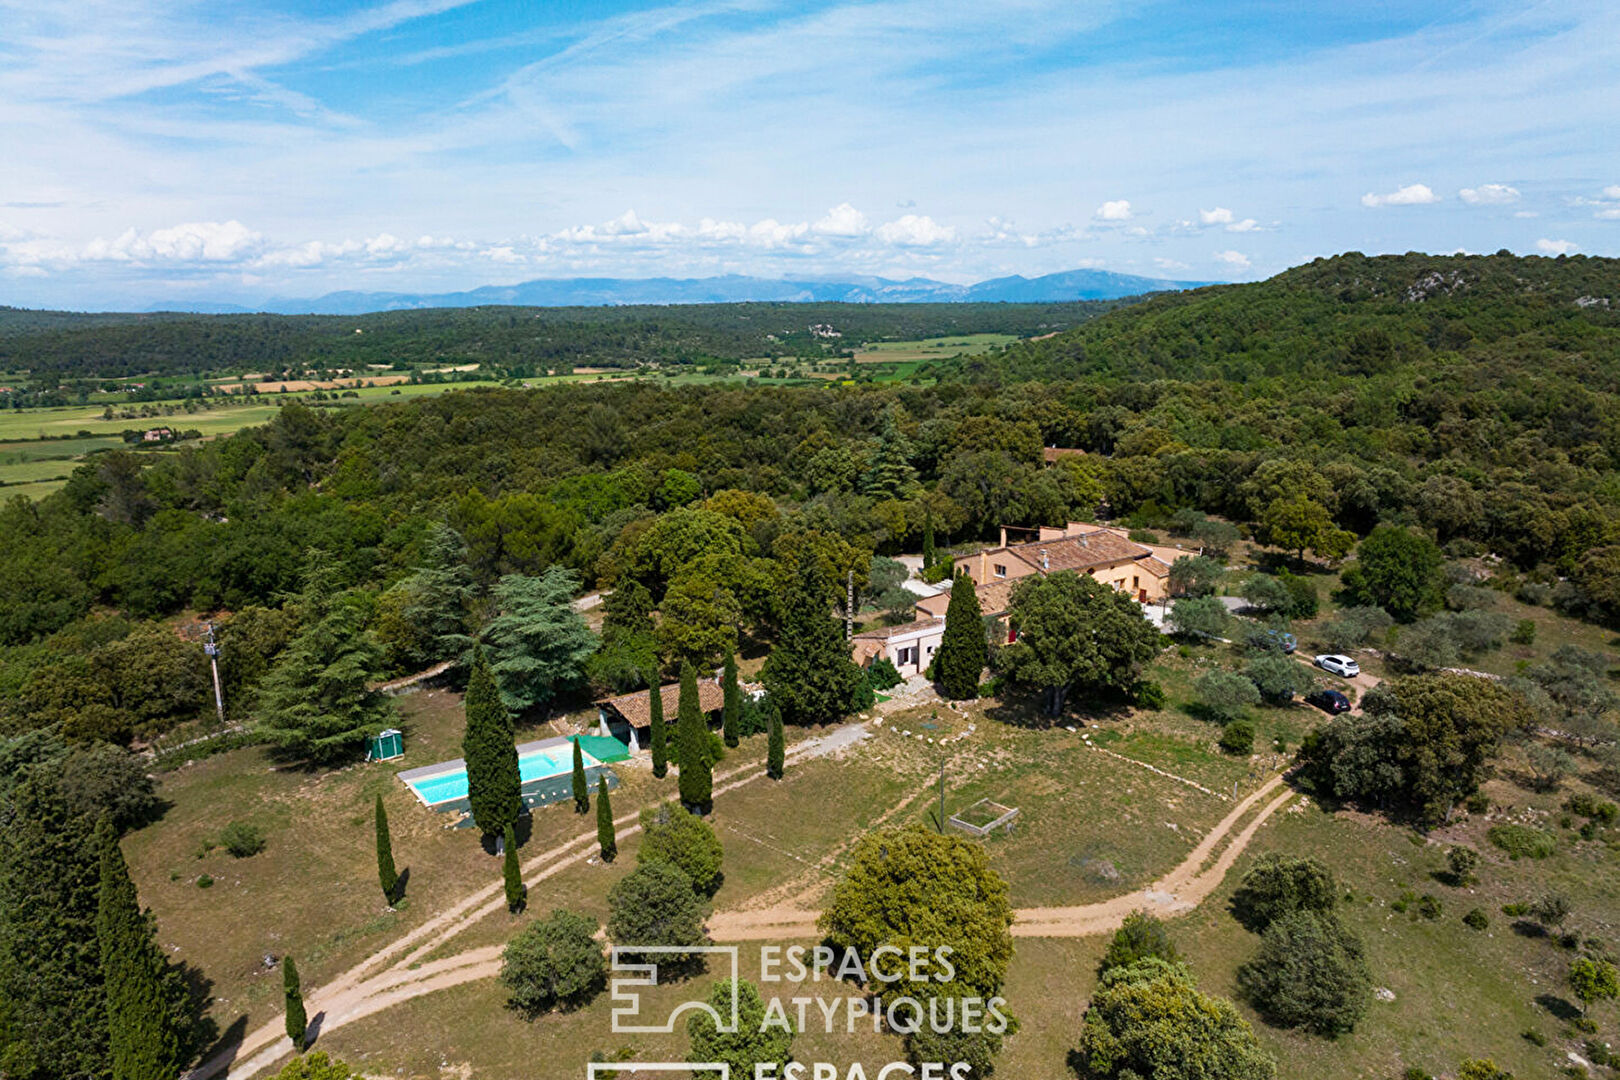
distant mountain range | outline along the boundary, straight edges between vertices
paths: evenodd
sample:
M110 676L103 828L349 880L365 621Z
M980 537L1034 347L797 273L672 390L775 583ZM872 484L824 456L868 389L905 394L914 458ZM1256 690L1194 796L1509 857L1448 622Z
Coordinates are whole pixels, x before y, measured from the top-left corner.
M1032 278L1010 276L963 286L919 277L901 281L864 277L840 281L783 280L734 275L692 279L662 278L638 279L608 278L539 279L508 286L486 286L462 292L427 294L338 291L313 299L271 299L258 308L205 302L175 301L152 305L148 311L180 311L215 314L261 311L282 314L360 314L377 311L491 305L536 306L598 306L748 302L829 302L874 303L979 302L1036 303L1113 299L1153 292L1188 289L1215 283L1165 280L1098 270L1079 269Z

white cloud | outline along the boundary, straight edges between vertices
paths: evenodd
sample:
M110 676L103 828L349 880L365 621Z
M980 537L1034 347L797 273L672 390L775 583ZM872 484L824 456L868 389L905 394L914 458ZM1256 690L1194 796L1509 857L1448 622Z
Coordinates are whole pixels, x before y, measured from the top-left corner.
M1578 246L1572 242L1562 239L1555 240L1543 238L1536 242L1537 250L1546 255L1551 256L1573 254L1579 250Z
M1605 198L1620 200L1620 185L1611 185L1604 188L1602 193Z
M1418 183L1402 187L1391 193L1380 195L1368 192L1361 199L1361 204L1366 207L1373 208L1384 206L1415 205L1431 204L1440 201L1440 196L1436 195L1427 185Z
M1243 253L1233 250L1227 250L1215 253L1214 259L1218 262L1235 270L1245 270L1251 267L1251 260Z
M111 242L98 237L85 246L81 257L87 261L147 262L152 261L185 262L226 262L240 259L256 251L262 244L263 236L233 219L226 222L207 222L187 223L143 233L131 228Z
M1188 264L1172 258L1162 257L1155 257L1153 261L1156 267L1163 270L1172 271L1179 271L1189 269Z
M1105 201L1095 212L1095 217L1100 220L1109 221L1123 221L1132 218L1132 205L1129 200L1122 200Z
M826 215L812 226L813 231L821 235L851 238L861 236L871 230L866 216L849 203L845 202L829 210Z
M1513 203L1519 200L1521 194L1518 189L1505 184L1489 183L1476 188L1463 188L1458 193L1462 201L1470 205L1504 205Z
M928 247L951 242L956 238L954 228L938 225L932 218L925 215L907 214L876 229L877 238L885 243L901 247Z
M784 224L768 218L758 222L748 230L749 239L768 248L788 244L801 239L809 232L810 226L806 223Z
M1611 208L1602 210L1596 212L1595 216L1599 219L1606 220L1620 220L1620 208Z
M1223 207L1217 207L1211 210L1200 210L1199 214L1200 222L1204 225L1231 225L1236 217L1230 209Z
M1514 212L1513 216L1517 219L1528 219L1540 217L1540 213L1536 211L1520 210Z

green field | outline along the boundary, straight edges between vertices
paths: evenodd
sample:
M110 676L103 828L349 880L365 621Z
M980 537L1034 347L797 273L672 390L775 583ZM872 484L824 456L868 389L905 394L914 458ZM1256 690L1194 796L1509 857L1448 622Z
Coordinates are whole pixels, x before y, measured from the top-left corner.
M990 333L983 333L907 341L882 341L865 343L855 350L857 362L866 363L907 360L932 360L979 354L995 347L1008 345L1020 339L1013 335Z

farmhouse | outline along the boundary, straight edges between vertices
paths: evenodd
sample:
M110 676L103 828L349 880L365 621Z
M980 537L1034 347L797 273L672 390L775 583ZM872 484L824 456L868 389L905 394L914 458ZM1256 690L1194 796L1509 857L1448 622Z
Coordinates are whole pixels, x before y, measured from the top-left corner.
M945 621L942 614L937 617L929 616L904 624L867 631L854 635L852 641L852 658L857 665L864 667L879 657L888 659L904 679L926 671L942 641Z
M1179 549L1145 544L1130 540L1124 529L1072 522L1061 528L1045 526L1035 528L1001 527L1001 544L956 561L956 572L967 572L978 586L1062 570L1088 574L1108 586L1128 593L1142 603L1159 602L1166 594L1169 566L1176 558L1188 553Z
M595 701L599 717L599 735L615 737L634 752L646 744L651 718L648 691L642 690ZM716 679L698 679L697 685L700 708L707 719L712 720L724 707L724 692ZM672 729L675 724L678 710L680 686L677 682L663 685L660 689L663 716Z

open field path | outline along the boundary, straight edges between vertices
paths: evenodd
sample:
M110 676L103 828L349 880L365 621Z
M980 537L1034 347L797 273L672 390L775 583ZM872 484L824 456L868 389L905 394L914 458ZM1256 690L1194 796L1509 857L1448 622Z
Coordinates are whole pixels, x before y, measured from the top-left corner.
M1011 933L1025 937L1082 937L1112 932L1133 911L1146 908L1168 918L1192 912L1215 890L1267 819L1294 798L1293 790L1284 790L1255 814L1210 864L1210 859L1221 842L1256 804L1283 784L1283 777L1277 775L1242 801L1193 850L1183 862L1148 888L1093 904L1074 907L1017 910ZM416 965L401 962L364 981L351 993L318 995L316 1001L319 1031L328 1031L430 993L499 975L502 946L487 946ZM766 910L724 913L709 920L711 936L722 941L815 937L817 912L780 907ZM269 1045L231 1069L231 1077L248 1077L271 1067L289 1051L277 1026ZM533 880L540 880L566 865L559 862ZM636 828L626 828L619 835L630 836ZM732 788L749 780L733 780Z
M424 962L428 955L487 916L505 909L504 888L498 881L470 895L376 951L327 984L304 995L316 1032L326 1031L394 1004L444 987L491 976L499 971L500 952L477 949L445 959ZM232 1080L257 1074L291 1052L291 1041L286 1037L284 1016L279 1014L237 1043L223 1047L188 1074L188 1080L207 1080L225 1070ZM593 829L526 860L521 866L525 883L531 887L558 873L593 850L597 838ZM863 723L855 723L795 745L788 751L788 760L822 757L857 743L868 735ZM764 778L766 770L755 763L717 776L713 794L717 796ZM622 841L640 832L638 809L615 819L616 837Z
M1257 803L1284 783L1279 774L1249 795L1209 832L1179 865L1147 888L1092 904L1073 907L1022 909L1014 913L1013 935L1031 937L1080 937L1109 932L1117 928L1125 916L1138 909L1147 909L1168 917L1191 912L1213 892L1267 818L1295 796L1290 788L1275 798L1247 823L1211 866L1205 865L1221 842ZM716 914L708 922L710 934L717 942L815 937L817 932L815 911L783 906L760 910L731 911Z

